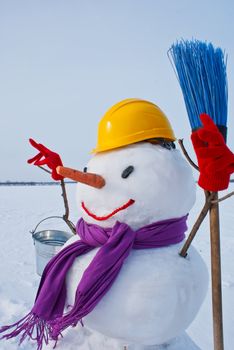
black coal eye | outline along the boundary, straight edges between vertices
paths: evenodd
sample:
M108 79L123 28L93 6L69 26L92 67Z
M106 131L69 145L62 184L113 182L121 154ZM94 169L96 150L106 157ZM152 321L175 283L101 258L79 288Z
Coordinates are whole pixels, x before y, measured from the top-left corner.
M87 173L85 172L87 172L87 167L84 167L83 172Z
M134 168L133 166L129 166L122 172L122 176L121 174L122 178L126 179L124 178L126 178L133 172Z

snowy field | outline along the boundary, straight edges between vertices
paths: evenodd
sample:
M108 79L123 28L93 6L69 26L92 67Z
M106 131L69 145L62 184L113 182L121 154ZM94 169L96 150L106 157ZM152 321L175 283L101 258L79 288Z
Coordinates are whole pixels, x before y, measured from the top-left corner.
M30 232L40 220L51 215L62 215L64 210L59 186L33 186L12 187L2 186L0 190L0 239L1 243L0 254L0 326L12 323L20 318L31 309L39 281L38 277L35 271L35 256L33 243ZM234 319L234 266L233 262L234 252L234 196L220 204L222 256L222 265L223 273L222 277L223 299L225 350L232 350L234 346L234 335L233 331ZM112 350L120 348L117 342L93 333L85 329L71 329L65 332L66 336L57 346L57 350L98 350L103 348ZM201 350L212 350L212 326L211 293L210 288L206 299L197 317L190 327L187 332ZM210 264L209 231L208 219L205 220L194 242L195 246L203 257L209 268ZM72 220L76 222L79 216L75 200L75 185L67 185ZM191 227L204 202L203 192L198 188L196 204L189 216L189 227ZM67 229L61 219L54 219L41 224L40 229ZM19 349L17 340L0 341L0 350L14 350ZM23 350L29 350L36 349L28 341L19 347ZM184 343L181 348L189 350L193 347L186 347ZM229 187L229 192L234 190L234 183ZM45 349L52 349L52 345L44 348ZM179 342L175 348L180 349Z

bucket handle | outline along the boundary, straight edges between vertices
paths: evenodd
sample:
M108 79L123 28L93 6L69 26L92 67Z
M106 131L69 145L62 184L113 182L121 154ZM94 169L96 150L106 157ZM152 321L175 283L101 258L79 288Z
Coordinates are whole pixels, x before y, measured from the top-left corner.
M31 234L34 235L39 225L43 222L49 219L54 218L58 218L63 219L68 226L74 235L76 232L75 225L68 219L61 216L50 216L48 217L47 217L43 219L36 225L35 229L30 231Z

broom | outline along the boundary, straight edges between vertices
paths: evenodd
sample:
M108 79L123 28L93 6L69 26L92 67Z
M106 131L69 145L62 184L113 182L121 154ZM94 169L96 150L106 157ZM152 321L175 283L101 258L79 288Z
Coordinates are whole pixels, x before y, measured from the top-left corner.
M196 130L202 126L199 117L202 113L208 114L213 120L226 141L227 133L227 103L228 97L227 86L226 63L226 56L220 48L215 48L211 43L201 42L197 40L189 41L183 40L172 45L169 51L169 56L174 63L175 71L182 90L183 95L192 131ZM218 201L210 205L210 228L211 250L212 297L213 315L214 350L224 350L223 337L222 306L221 271L220 241L219 212ZM218 193L212 193L214 201L218 199Z

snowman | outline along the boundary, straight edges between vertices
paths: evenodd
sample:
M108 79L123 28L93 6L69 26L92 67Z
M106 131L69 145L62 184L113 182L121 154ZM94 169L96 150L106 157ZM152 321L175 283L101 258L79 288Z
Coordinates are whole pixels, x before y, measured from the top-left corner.
M95 154L84 169L89 177L85 178L84 174L61 167L57 169L58 173L78 181L77 190L77 202L82 211L82 217L88 224L97 225L106 228L112 228L118 220L136 230L158 221L184 217L189 213L195 202L195 184L190 167L175 147L174 142L175 138L167 118L157 106L147 101L135 99L128 99L114 105L105 115L99 124L98 143ZM112 287L90 313L83 320L84 325L109 337L120 339L127 343L147 345L165 344L183 332L194 319L206 295L208 276L207 268L198 252L192 246L187 259L179 257L178 253L184 240L158 248L142 249L132 249ZM76 259L67 276L67 305L74 305L77 286L84 272L100 248L95 249ZM66 246L79 239L78 235L68 241ZM97 178L100 182L100 186L96 188Z
M77 225L77 234L68 241L60 253L47 266L44 272L34 308L29 315L17 324L17 329L31 335L35 324L42 334L37 335L38 350L44 340L47 344L49 336L56 339L62 330L79 322L90 330L115 339L134 348L151 349L173 344L174 340L183 333L195 318L205 297L208 283L208 274L206 266L196 249L191 246L188 257L183 258L178 255L185 237L187 216L195 201L195 184L190 167L175 146L175 137L167 116L153 103L139 99L127 99L116 104L106 113L99 123L98 140L94 155L82 172L64 167L59 156L45 147L31 140L32 145L41 152L29 161L37 165L47 164L52 170L52 177L57 180L67 177L77 181L77 202L83 214ZM11 336L19 335L12 332Z

